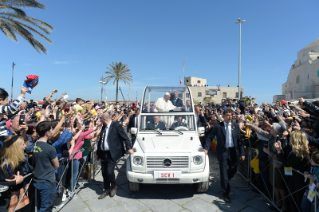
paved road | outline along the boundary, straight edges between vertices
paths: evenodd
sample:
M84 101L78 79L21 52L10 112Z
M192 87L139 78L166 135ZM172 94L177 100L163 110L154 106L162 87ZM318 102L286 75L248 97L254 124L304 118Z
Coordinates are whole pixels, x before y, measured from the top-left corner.
M117 194L113 198L107 197L102 200L98 200L98 196L102 193L102 177L100 172L96 177L95 180L90 183L85 184L85 187L78 193L78 197L71 200L62 210L62 212L89 211L116 211L140 212L163 211L167 212L184 211L240 211L244 212L263 211L268 211L268 204L264 201L258 199L259 195L247 189L245 182L239 174L236 174L234 178L230 181L231 187L230 197L232 201L231 203L224 203L220 189L219 168L215 155L210 153L210 169L211 173L209 190L205 193L196 193L191 185L143 185L140 192L130 192L127 179L125 173L126 160L120 160L118 164L116 173L118 188Z

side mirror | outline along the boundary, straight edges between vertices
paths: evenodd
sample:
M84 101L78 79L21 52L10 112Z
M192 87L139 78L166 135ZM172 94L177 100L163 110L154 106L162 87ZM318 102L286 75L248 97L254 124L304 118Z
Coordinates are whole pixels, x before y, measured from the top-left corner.
M133 127L132 126L130 133L136 135L137 133L137 128Z
M198 128L197 132L198 130L198 134L204 134L205 132L205 128L203 127L198 127Z

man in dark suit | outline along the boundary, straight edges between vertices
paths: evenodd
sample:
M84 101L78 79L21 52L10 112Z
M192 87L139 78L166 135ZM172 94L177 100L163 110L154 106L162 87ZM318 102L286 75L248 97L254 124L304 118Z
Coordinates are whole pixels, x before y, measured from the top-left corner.
M171 99L169 100L171 100L173 105L177 107L182 107L183 105L183 104L182 100L178 97L178 93L176 92L171 94Z
M149 130L155 130L157 129L162 130L166 130L166 127L164 122L160 121L160 117L158 116L154 116L154 121L152 122L148 122L146 126L146 129Z
M195 108L195 120L197 124L197 127L204 127L206 132L208 125L208 124L206 119L202 112L200 110L200 106L196 105ZM206 139L205 135L203 135L200 137L200 141L202 145L203 148L205 145Z
M117 188L114 170L115 169L116 161L122 157L125 153L123 141L129 154L134 154L134 151L132 149L131 143L129 139L124 131L123 127L116 122L112 122L111 117L107 113L102 115L100 119L103 124L102 130L101 131L101 135L98 142L97 155L97 159L101 159L101 167L103 179L104 187L104 192L100 195L98 199L102 199L109 195L112 197L116 194Z
M230 202L229 194L230 188L229 180L234 176L237 171L237 164L238 158L237 149L240 153L240 160L245 160L245 156L244 149L243 145L240 139L240 131L238 123L231 122L232 118L232 110L228 109L223 112L224 122L217 123L214 127L210 134L206 137L205 152L207 153L209 149L211 142L216 135L217 141L217 148L216 146L217 159L219 163L221 183L221 188L223 193L223 197L225 202Z
M173 130L177 127L184 126L182 127L187 127L187 124L183 122L182 123L183 118L184 117L180 115L176 117L178 118L176 119L177 121L173 123L171 127L170 126L170 130Z
M138 116L140 113L140 108L137 108L137 106L134 110L133 114L131 114L129 118L128 128L129 132L133 126L134 127L138 128ZM136 134L131 134L132 141L132 145L133 147L136 139Z

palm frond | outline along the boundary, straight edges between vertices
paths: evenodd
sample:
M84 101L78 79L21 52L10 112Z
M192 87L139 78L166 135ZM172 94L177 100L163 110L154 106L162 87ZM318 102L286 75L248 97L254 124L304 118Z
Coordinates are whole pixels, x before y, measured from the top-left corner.
M18 14L7 12L2 12L4 13L0 13L0 18L10 19L15 18L15 20L19 20L19 19L26 22L36 26L37 27L43 31L47 34L51 34L51 32L53 28L49 25L50 26L49 28L42 24L40 26L36 21L35 23L34 18L27 16L19 16ZM37 20L36 18L35 20ZM44 21L43 23L45 23ZM46 27L43 27L44 26Z
M42 31L47 34L50 34L53 29L53 27L47 23L35 18L26 15L26 13L21 9L17 7L35 8L44 9L47 7L40 3L35 0L0 0L0 28L3 33L9 38L15 41L19 41L16 36L16 32L18 34L30 43L33 48L40 53L42 52L46 54L48 52L42 43L41 43L34 37L32 33L34 33L38 35L49 43L53 42L41 32L37 29L43 30ZM34 28L36 27L39 29Z
M10 26L11 25L3 24L4 25L0 24L0 28L6 36L13 40L14 41L18 42L18 40L15 34Z

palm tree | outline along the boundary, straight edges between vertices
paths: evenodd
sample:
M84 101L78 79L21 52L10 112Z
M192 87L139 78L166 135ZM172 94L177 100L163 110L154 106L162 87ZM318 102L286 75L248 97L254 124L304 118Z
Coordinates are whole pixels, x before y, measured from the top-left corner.
M31 34L34 33L40 36L48 42L52 44L52 41L48 39L45 35L38 31L40 28L45 34L49 34L53 29L53 27L46 23L40 20L26 15L26 13L20 7L29 8L35 8L44 9L47 7L40 3L35 0L0 0L0 28L3 33L8 37L14 41L18 42L17 35L18 34L26 40L40 53L42 52L46 54L47 52L46 48ZM34 28L36 27L39 29Z
M116 82L116 103L118 100L118 83L119 81L123 81L125 84L133 82L132 76L130 72L130 70L126 64L121 63L123 62L116 63L118 62L114 63L108 65L111 66L106 68L110 71L106 71L105 74L109 75L104 78L104 79L106 82L107 83L112 80L114 80L113 82L113 86Z

